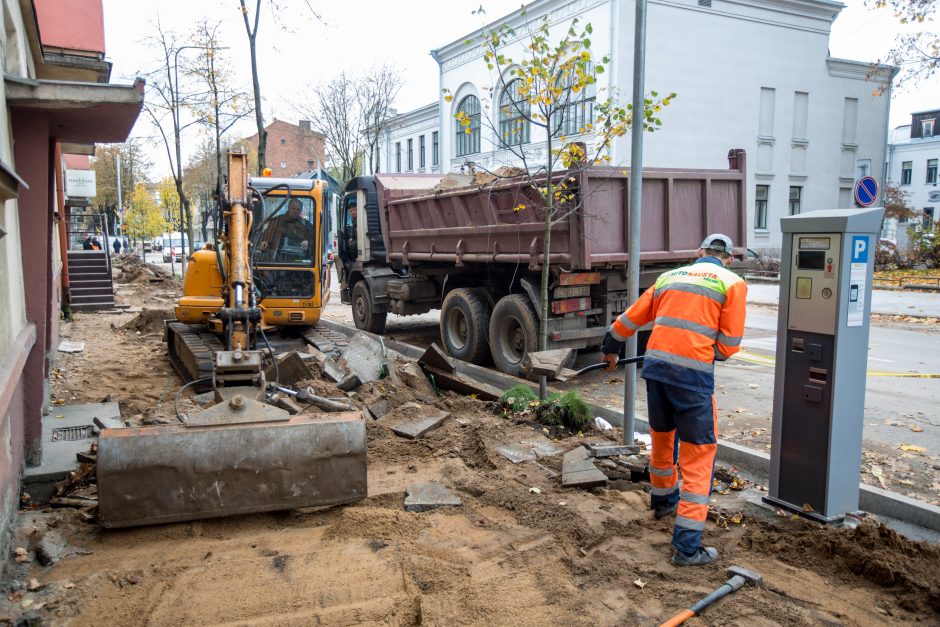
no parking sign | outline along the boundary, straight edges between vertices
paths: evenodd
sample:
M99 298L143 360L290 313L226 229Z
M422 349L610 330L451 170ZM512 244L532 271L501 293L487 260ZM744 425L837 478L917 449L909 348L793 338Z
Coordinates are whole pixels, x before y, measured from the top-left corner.
M875 179L870 176L865 176L858 181L855 188L855 199L858 205L864 207L871 206L876 200L878 196L878 185Z

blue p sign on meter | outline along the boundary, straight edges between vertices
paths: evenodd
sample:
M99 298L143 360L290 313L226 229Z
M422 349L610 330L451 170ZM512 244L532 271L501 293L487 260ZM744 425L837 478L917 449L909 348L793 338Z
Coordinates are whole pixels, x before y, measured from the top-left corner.
M865 176L858 181L855 188L855 199L858 205L862 207L867 207L873 205L878 196L878 185L875 179L870 176Z

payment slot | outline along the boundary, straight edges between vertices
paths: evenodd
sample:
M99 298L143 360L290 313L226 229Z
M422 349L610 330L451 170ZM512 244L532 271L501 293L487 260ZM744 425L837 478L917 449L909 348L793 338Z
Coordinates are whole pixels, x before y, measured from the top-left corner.
M821 210L780 219L783 234L769 489L764 500L826 523L841 519L845 513L858 510L859 482L873 264L884 209L859 210Z

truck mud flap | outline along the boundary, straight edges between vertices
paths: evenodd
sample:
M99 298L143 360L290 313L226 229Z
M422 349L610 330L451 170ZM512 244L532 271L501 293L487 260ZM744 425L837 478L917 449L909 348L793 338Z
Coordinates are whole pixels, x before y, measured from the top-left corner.
M99 501L99 520L104 527L115 528L193 520L243 514L352 503L367 496L366 432L364 420L360 412L297 415L281 422L260 422L205 426L163 425L103 430L98 442L97 474Z

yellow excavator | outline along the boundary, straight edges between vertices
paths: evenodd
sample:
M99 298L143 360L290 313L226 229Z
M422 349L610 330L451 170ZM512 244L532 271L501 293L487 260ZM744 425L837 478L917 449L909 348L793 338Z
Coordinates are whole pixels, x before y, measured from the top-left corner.
M309 392L292 390L266 378L265 372L278 369L273 344L283 348L304 346L303 334L288 332L292 329L309 332L320 316L329 288L327 252L330 213L326 208L326 183L313 179L248 178L246 154L231 151L228 156L228 189L220 209L220 229L214 249L195 250L187 266L182 295L175 310L177 321L166 324L169 360L191 386L211 390L216 404L187 416L176 412L181 424L104 429L99 437L97 468L100 522L107 527L122 527L354 502L366 496L366 446L364 418L352 407L312 397L331 412L299 413L300 403L310 399ZM297 402L286 404L278 401L277 394L291 394Z

